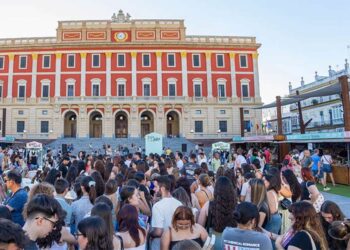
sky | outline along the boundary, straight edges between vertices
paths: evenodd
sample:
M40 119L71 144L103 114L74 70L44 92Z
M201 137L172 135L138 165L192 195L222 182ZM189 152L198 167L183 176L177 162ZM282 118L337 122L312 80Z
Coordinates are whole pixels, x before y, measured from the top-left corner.
M263 102L268 103L275 100L275 96L288 94L288 82L292 82L293 87L300 86L300 78L304 77L305 83L312 82L316 71L321 75L327 75L329 64L334 70L344 68L345 58L350 58L350 20L349 16L350 0L336 0L332 1L320 0L296 0L292 1L280 0L178 0L174 1L164 0L40 0L0 0L0 38L56 36L57 21L70 20L93 20L110 19L113 13L121 9L136 19L185 19L186 35L255 36L262 45L259 51L259 63L260 89Z

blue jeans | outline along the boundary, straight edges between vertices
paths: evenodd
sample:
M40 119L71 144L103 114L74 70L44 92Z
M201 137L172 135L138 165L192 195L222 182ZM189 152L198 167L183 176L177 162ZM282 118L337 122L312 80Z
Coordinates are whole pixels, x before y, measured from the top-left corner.
M282 220L281 216L278 212L272 215L271 215L270 219L265 226L265 228L266 230L275 234L279 234L281 228Z

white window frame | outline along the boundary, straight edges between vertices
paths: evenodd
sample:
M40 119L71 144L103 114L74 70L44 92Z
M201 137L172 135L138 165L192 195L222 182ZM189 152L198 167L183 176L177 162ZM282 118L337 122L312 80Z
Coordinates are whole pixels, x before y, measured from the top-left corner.
M0 100L3 98L4 94L3 90L4 92L4 81L0 80L0 86L1 90L0 95Z
M116 59L117 61L117 67L122 67L126 67L126 57L125 53L117 53ZM121 66L119 64L119 57L121 54L124 58L124 64Z
M172 68L176 67L176 54L174 53L167 53L167 67ZM174 65L170 66L172 65L169 65L169 57L170 55L174 56Z
M28 56L26 55L20 55L19 58L19 69L27 69L28 67ZM26 63L25 67L21 67L21 62L22 58L26 58Z
M151 54L149 53L142 53L142 67L146 67L147 68L151 67L152 63L151 62ZM147 55L149 56L149 65L147 66L144 65L144 56Z
M50 80L46 79L44 79L40 81L41 83L41 98L49 98L50 96ZM44 86L48 86L48 96L46 97L43 96L43 88Z
M246 54L240 54L239 57L239 64L240 68L248 68L249 66L248 59L248 55ZM241 58L243 55L246 59L246 66L244 67L242 66L241 59Z
M193 53L195 54L192 54L192 67L195 68L200 68L201 66L201 54L197 53ZM194 56L196 56L197 54L199 58L198 62L199 60L199 65L197 66L194 65Z
M18 80L17 83L18 84L17 89L17 98L18 100L22 100L23 102L26 98L26 85L27 81L22 79L20 80ZM24 97L22 97L19 96L20 92L20 90L19 92L21 86L24 86ZM23 100L21 99L23 98Z
M249 86L250 80L246 79L243 79L239 82L241 82L241 97L244 98L250 98L250 93ZM243 86L246 85L247 87L248 92L248 96L243 96Z
M51 67L51 55L43 55L42 58L42 68L45 69L50 69ZM49 59L49 66L47 67L45 67L45 62L44 64L45 60L45 57L48 57Z
M118 97L122 97L126 96L126 79L124 78L119 78L115 81L117 81L117 95ZM124 85L124 95L120 95L119 91L119 87L120 85Z
M93 78L95 79L91 79L91 96L93 97L95 96L94 93L94 86L97 86L95 85L99 86L98 90L98 94L97 96L100 96L101 92L101 80L97 78Z
M216 54L216 67L219 68L225 68L225 58L224 54ZM221 66L218 65L218 56L222 56L223 65Z
M175 78L169 78L168 80L167 78L168 86L168 96L171 97L176 97L177 95L177 79ZM173 84L175 85L175 94L174 96L170 96L170 85Z
M70 78L65 80L66 84L66 96L69 97L74 97L75 95L75 86L76 80L74 79ZM68 87L69 85L73 86L73 96L69 96L68 93Z
M226 81L227 83L226 79L219 78L221 79L217 79L217 94L219 98L226 98L227 96L227 91L226 84L227 86ZM218 95L220 94L219 88L220 90L219 86L222 85L224 86L224 94L226 95L222 96Z
M0 56L0 60L1 58L3 60L3 64L1 68L0 66L0 70L3 70L5 67L5 56Z
M67 66L66 64L67 68L75 68L76 64L76 55L74 54L67 54ZM74 60L74 65L73 66L69 66L69 57L72 56L73 56Z
M203 80L199 78L195 78L194 80L193 78L193 95L196 99L197 98L203 97ZM195 90L195 85L200 85L200 96L196 96L195 93L196 93Z
M101 55L98 53L93 53L91 56L91 67L94 68L100 68L101 66ZM94 56L98 56L98 66L94 66Z
M146 96L144 94L144 85L149 84L150 86L150 95L145 97L153 96L152 95L152 83L151 85L152 79L148 78L143 78L142 81L142 96Z

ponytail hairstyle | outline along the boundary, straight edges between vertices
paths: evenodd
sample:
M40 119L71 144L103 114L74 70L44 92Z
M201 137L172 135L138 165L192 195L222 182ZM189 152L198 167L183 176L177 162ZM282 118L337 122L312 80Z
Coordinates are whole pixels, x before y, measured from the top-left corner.
M90 201L93 205L96 198L96 188L95 190L96 183L92 177L90 176L84 176L81 181L81 185L89 195L89 197Z

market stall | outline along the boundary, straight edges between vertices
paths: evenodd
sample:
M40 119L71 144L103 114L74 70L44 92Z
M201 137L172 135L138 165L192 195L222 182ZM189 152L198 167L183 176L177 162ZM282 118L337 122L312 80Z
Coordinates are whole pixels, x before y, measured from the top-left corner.
M25 152L25 154L24 155L28 166L30 170L35 170L39 168L40 170L42 167L42 161L44 152L43 151L43 147L42 143L36 142L37 141L34 141L26 143Z

